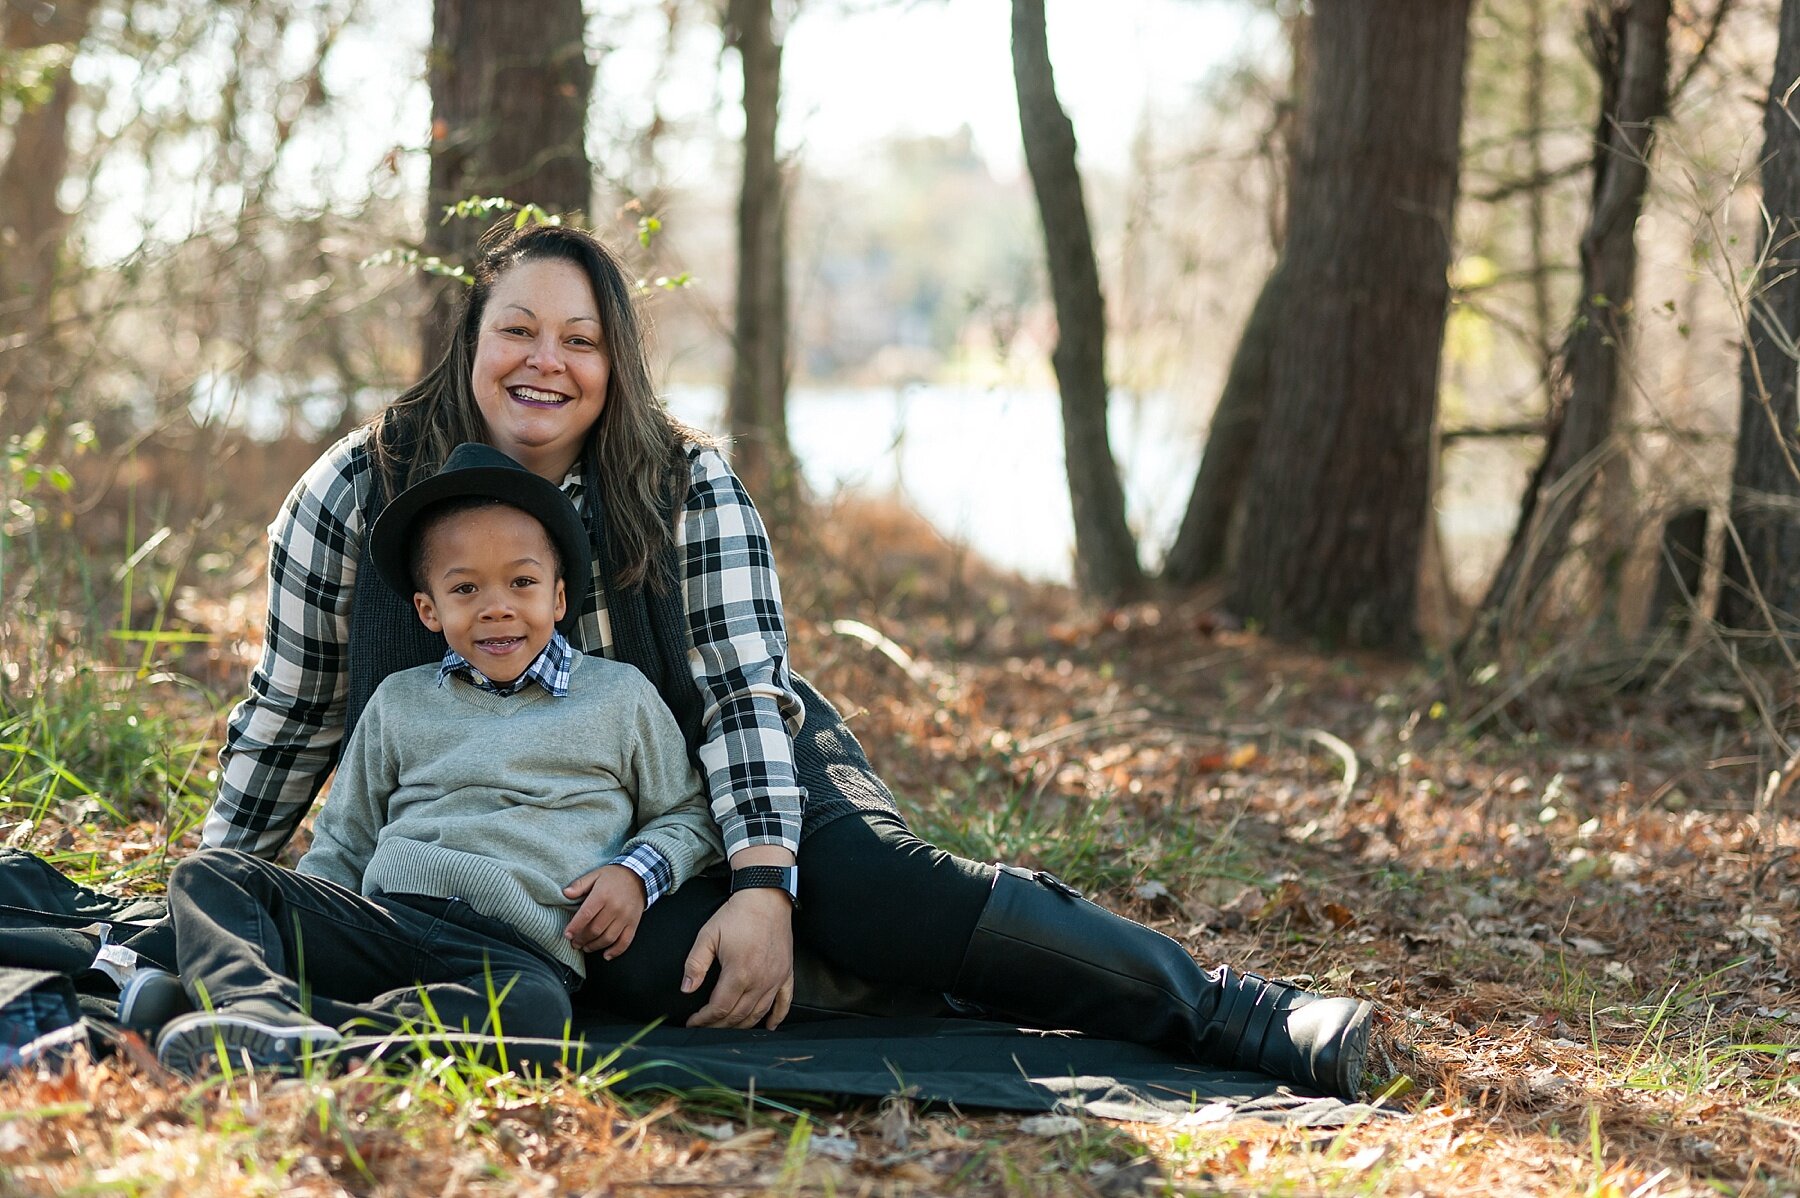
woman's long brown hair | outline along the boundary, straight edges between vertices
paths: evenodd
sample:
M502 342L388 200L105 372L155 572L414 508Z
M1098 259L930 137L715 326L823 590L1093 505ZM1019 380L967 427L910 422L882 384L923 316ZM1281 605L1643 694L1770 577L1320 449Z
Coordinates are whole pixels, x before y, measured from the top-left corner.
M511 268L526 261L563 260L577 265L589 279L597 302L610 367L604 406L579 458L600 476L584 480L604 509L609 556L618 568L612 582L627 587L648 583L661 592L675 581L663 567L675 534L665 512L679 509L688 485L685 443L713 444L713 438L674 419L652 387L644 343L645 331L627 275L613 254L591 233L571 225L531 224L516 230L511 217L490 229L480 241L470 286L445 354L425 376L373 418L372 452L389 495L435 473L457 444L489 439L472 388L472 371L484 309L495 283Z

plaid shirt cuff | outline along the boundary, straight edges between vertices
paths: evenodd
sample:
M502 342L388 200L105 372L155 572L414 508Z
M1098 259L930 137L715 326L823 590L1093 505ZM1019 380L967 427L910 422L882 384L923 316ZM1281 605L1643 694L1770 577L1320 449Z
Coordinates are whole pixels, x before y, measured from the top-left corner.
M629 853L615 858L607 864L623 866L638 876L643 883L646 894L646 910L674 888L674 872L671 864L657 848L648 844L640 844Z

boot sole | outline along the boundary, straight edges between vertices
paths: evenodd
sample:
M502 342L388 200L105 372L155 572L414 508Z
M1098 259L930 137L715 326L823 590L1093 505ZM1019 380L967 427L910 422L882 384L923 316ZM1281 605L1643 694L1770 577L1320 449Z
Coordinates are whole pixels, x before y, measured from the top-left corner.
M1335 1093L1344 1098L1354 1100L1358 1095L1369 1044L1373 1010L1372 1002L1363 999L1342 1032L1341 1048L1333 1078Z
M216 1065L221 1059L232 1068L269 1069L295 1073L301 1061L315 1054L328 1052L342 1043L342 1035L322 1025L286 1026L230 1013L196 1012L170 1021L157 1041L157 1055L163 1066L189 1077L199 1076L211 1064Z

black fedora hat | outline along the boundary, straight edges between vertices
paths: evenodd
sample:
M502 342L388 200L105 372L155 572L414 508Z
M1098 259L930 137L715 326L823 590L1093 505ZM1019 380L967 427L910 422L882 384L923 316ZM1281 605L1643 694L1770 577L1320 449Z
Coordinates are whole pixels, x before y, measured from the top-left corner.
M405 490L384 507L369 535L372 560L381 579L398 594L409 599L416 589L411 573L410 562L418 519L429 507L444 501L469 497L491 498L524 511L541 523L558 552L567 590L567 612L558 627L567 633L574 625L591 577L588 535L579 515L569 498L557 487L498 450L483 443L464 443L455 448L437 473Z

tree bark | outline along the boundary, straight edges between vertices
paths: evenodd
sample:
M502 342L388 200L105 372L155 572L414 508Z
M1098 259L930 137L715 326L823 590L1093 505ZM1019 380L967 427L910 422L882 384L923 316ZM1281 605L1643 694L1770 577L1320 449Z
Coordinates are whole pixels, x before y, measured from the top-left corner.
M1605 0L1607 7L1594 17L1603 79L1602 108L1597 129L1592 207L1580 247L1581 288L1576 315L1550 379L1552 405L1544 453L1527 487L1511 541L1477 616L1474 639L1504 643L1530 622L1568 548L1571 532L1610 444L1629 350L1637 257L1634 232L1649 178L1648 160L1656 121L1664 115L1667 95L1670 0Z
M454 265L469 265L479 238L492 220L443 218L445 208L474 196L504 198L555 213L585 213L592 194L592 171L585 145L586 112L594 75L583 46L584 18L580 0L435 0L433 41L426 70L432 102L432 143L424 251ZM423 327L424 362L441 357L460 283L429 278L432 302Z
M69 219L56 202L56 194L67 172L69 157L67 127L77 88L66 66L57 71L44 101L21 112L12 129L12 147L0 171L0 392L9 431L25 432L44 419L55 389L47 366L54 356L48 341L59 262ZM55 5L8 5L0 32L0 45L10 52L66 45L71 55L86 35L96 5L94 0L63 0Z
M1210 424L1201 464L1182 523L1164 561L1163 578L1178 585L1192 585L1226 573L1232 559L1233 531L1266 410L1275 341L1284 314L1284 263L1279 260L1262 287L1234 352L1227 379Z
M726 41L737 49L742 63L744 116L743 169L738 208L738 260L733 363L726 424L733 442L733 466L748 487L781 520L801 492L788 434L785 401L789 375L786 258L786 190L777 145L783 45L777 36L771 0L728 0L725 13Z
M1076 543L1076 576L1081 589L1097 598L1114 602L1141 591L1144 580L1133 536L1126 523L1123 491L1111 451L1107 423L1108 389L1105 368L1105 307L1076 157L1077 146L1072 125L1057 97L1049 54L1043 0L1014 0L1012 11L1012 55L1024 150L1045 235L1049 278L1058 322L1058 341L1051 357L1061 396L1065 451Z
M1253 458L1234 608L1276 636L1356 646L1408 648L1415 646L1418 572L1431 475L1430 459L1456 194L1469 0L1323 0L1314 6L1314 75L1305 107L1286 249L1288 304L1274 343L1268 418Z
M1761 171L1769 250L1748 307L1741 371L1740 420L1730 504L1731 522L1725 545L1725 579L1720 605L1720 621L1733 629L1778 639L1791 658L1800 646L1800 416L1793 337L1800 333L1800 241L1800 131L1793 87L1800 78L1800 0L1782 0L1778 44L1764 118L1765 140Z
M1183 520L1163 564L1163 579L1179 585L1190 585L1231 572L1244 488L1266 410L1274 337L1284 318L1284 260L1278 257L1254 304L1233 355L1225 384L1211 420L1202 460ZM1288 222L1287 199L1295 173L1298 139L1293 111L1305 100L1312 54L1310 17L1300 12L1285 19L1292 63L1286 116L1280 125L1286 176L1274 202L1274 238L1279 254Z

